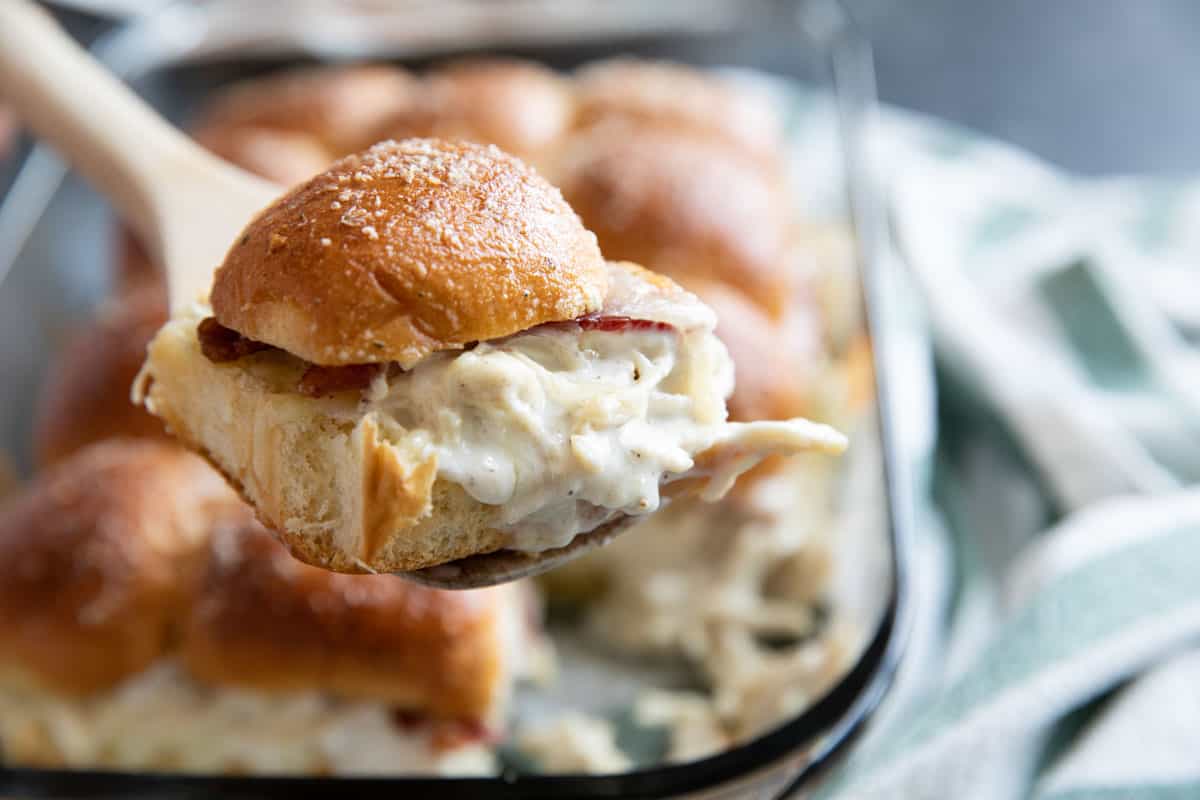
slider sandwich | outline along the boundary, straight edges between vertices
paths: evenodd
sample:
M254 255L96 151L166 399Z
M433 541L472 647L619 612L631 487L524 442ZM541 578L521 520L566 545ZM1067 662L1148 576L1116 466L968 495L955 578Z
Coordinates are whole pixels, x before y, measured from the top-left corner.
M334 160L382 139L432 136L495 145L533 165L559 187L609 259L634 261L682 283L718 314L717 332L736 364L736 387L728 402L731 420L781 419L822 413L814 393L824 397L831 381L817 376L824 358L823 327L843 328L847 301L823 303L829 273L848 259L835 229L799 223L793 188L782 178L790 170L779 103L744 80L676 64L623 58L594 62L564 76L531 61L485 57L446 62L416 77L393 65L299 69L241 82L218 93L193 128L199 142L225 159L283 185L292 185L321 171ZM749 475L738 482L739 492L754 482ZM373 109L347 116L347 107ZM374 105L358 99L378 92Z
M91 445L42 472L27 489L0 506L0 763L5 765L236 774L482 774L493 770L491 748L502 729L505 705L535 639L525 587L514 585L464 593L432 590L392 576L340 575L299 563L255 520L222 479L199 458L174 444L146 440L112 439Z
M492 147L414 139L382 143L347 159L289 192L249 224L216 273L210 300L179 313L156 336L134 392L185 443L210 458L298 558L335 571L411 571L493 551L549 552L656 510L666 498L692 493L714 501L745 471L770 454L842 449L840 433L802 420L728 423L725 402L733 388L733 363L715 334L712 310L670 280L631 264L605 262L592 235L555 189L520 161Z

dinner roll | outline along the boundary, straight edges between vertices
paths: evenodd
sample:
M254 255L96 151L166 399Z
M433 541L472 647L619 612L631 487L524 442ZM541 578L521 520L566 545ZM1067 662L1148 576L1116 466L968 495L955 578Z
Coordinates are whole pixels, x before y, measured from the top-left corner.
M555 189L523 163L493 147L419 139L383 143L341 161L321 175L296 188L250 223L217 272L212 291L212 308L219 323L251 339L279 347L310 362L325 365L395 362L407 367L432 352L508 335L545 322L568 320L599 309L606 292L606 269L595 239Z
M608 122L575 135L566 143L550 174L568 201L596 236L606 257L635 261L686 284L693 279L715 280L735 286L772 313L779 316L795 300L799 285L797 271L790 260L791 210L788 194L779 177L766 173L756 161L723 140L704 133L661 127L633 126L625 122Z
M784 321L772 320L763 310L735 288L727 284L704 280L694 280L688 285L718 316L716 332L728 349L735 365L735 390L728 402L730 418L735 420L784 419L811 413L808 373L820 347L812 316Z
M763 92L712 71L666 62L623 57L595 62L585 66L576 73L575 81L578 110L578 124L585 127L600 121L618 119L657 126L707 132L725 140L736 149L752 153L770 162L778 161L783 138L783 123L777 107Z
M317 690L343 697L372 700L447 717L493 720L506 699L519 631L511 630L520 620L517 586L455 593L429 589L389 575L339 575L298 562L257 523L249 519L214 533L211 560L183 632L181 659L190 672L205 683L277 692Z
M537 662L527 652L538 640L530 597L521 587L462 593L428 590L388 576L337 576L300 564L287 555L203 461L166 443L115 439L91 446L51 469L0 510L0 749L6 766L232 774L490 774L494 769L490 746L499 731L513 680Z
M379 138L405 138L415 136L429 136L446 139L460 139L498 146L503 150L535 164L543 160L573 123L574 101L570 83L551 70L530 61L498 58L478 58L447 63L427 73L423 102L398 112L379 130Z
M388 65L355 65L339 67L316 67L282 72L238 84L220 95L219 99L191 127L201 133L201 141L217 139L216 131L240 128L301 132L310 135L335 157L362 149L373 143L372 137L385 119L417 102L421 91L420 81L402 69Z
M362 394L361 388L316 397L296 390L311 367L275 350L217 363L204 354L197 311L172 320L154 337L144 372L144 402L184 444L206 455L257 510L259 516L301 561L342 572L407 571L501 549L512 542L512 533L501 524L502 506L479 503L458 483L439 477L437 457L430 454L423 431L406 429L389 415L347 398ZM671 281L629 263L606 266L631 299L645 310L682 308L683 315L697 314L701 324L714 325L711 312ZM520 436L532 420L491 431L497 437ZM700 375L693 377L697 391L708 387ZM502 389L503 375L493 375L490 383Z
M117 439L93 445L40 475L26 490L0 508L0 680L15 680L65 694L82 694L105 689L154 663L169 647L205 537L217 517L245 511L221 479L199 458L169 443Z
M145 359L148 342L167 318L165 303L159 287L147 283L126 295L115 297L102 307L96 317L76 333L57 357L41 390L34 425L34 451L38 465L45 467L63 459L89 444L111 437L167 438L161 422L130 400L130 394L133 381Z

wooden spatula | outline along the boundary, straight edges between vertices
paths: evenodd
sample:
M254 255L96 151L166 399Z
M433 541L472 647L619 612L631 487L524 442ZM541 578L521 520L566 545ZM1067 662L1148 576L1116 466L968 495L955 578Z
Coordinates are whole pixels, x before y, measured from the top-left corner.
M0 94L34 132L53 146L111 200L166 270L172 311L208 292L214 271L241 230L253 216L281 193L283 189L245 172L204 151L154 111L80 47L44 11L28 0L0 0Z

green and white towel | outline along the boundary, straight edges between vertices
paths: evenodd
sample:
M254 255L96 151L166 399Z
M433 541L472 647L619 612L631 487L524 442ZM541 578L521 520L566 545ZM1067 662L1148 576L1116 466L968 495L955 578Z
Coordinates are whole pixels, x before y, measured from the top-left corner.
M889 706L822 796L833 798L1055 798L1200 798L1200 486L1200 191L1200 183L1124 179L1080 180L1062 174L1011 148L911 115L889 111L871 133L872 158L886 171L895 264L917 290L937 356L938 432L917 533L916 624L907 663ZM926 460L918 433L911 457Z

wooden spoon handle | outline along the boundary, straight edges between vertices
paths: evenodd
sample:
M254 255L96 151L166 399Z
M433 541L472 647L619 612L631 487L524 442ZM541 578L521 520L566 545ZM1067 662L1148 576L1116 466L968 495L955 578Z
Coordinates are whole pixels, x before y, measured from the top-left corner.
M156 176L164 174L163 164L191 156L196 147L76 44L45 11L28 0L3 0L0 4L0 92L38 136L50 142L101 190L152 247L158 235Z
M279 194L280 189L209 154L168 123L79 46L45 12L28 0L0 0L0 92L40 138L46 139L114 203L125 219L136 229L153 257L165 267L172 310L206 295L214 270L246 223Z

